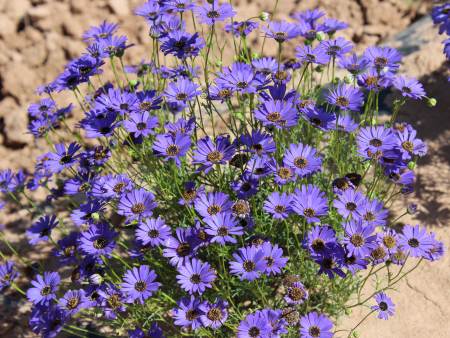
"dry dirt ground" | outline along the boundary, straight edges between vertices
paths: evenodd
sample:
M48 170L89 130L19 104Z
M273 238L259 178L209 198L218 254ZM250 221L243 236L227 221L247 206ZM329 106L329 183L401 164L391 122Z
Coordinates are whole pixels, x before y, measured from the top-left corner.
M0 0L0 169L32 168L35 156L43 151L44 144L35 144L30 136L25 133L27 123L26 106L37 98L33 91L40 84L50 81L61 71L68 60L79 55L85 48L80 38L83 30L106 19L121 23L121 32L127 34L130 41L137 44L133 51L133 62L138 62L148 51L147 29L143 20L136 20L131 14L134 7L143 2L139 0ZM424 84L429 95L437 98L439 103L433 110L420 103L411 103L402 109L401 118L410 122L419 129L419 135L427 141L429 146L429 155L419 163L416 192L405 201L395 205L396 212L401 214L407 204L413 201L419 205L419 213L402 221L427 225L449 248L450 244L450 227L448 220L450 213L449 177L450 171L450 99L448 95L450 87L444 75L445 69L439 37L429 21L404 35L397 34L428 12L430 1L388 0L321 0L317 1L281 0L277 17L286 17L291 11L319 6L332 16L350 23L351 27L345 35L362 46L387 41L405 52L404 68L409 74L419 77ZM418 271L398 286L399 291L391 295L397 306L397 314L387 322L372 318L360 326L361 336L369 338L391 337L400 338L428 337L433 338L450 337L450 259L448 255L437 263L426 263ZM9 293L8 297L0 296L0 337L33 337L26 327L25 314L29 309L21 299ZM26 212L8 209L0 215L0 224L4 224L16 243L21 243L25 240L20 234L28 224ZM274 0L236 0L232 3L247 16L258 15L262 10L271 11ZM342 328L348 328L359 321L366 312L357 310L341 324ZM22 246L22 254L26 254L26 246Z

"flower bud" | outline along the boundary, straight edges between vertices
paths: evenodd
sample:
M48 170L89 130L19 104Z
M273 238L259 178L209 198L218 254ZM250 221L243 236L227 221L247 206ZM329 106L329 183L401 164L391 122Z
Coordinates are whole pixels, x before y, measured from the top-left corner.
M417 164L413 161L410 161L407 166L409 166L407 167L411 170L414 170L416 165Z
M434 98L427 98L427 105L430 107L435 107L437 103L437 100Z
M136 87L138 84L139 82L137 81L139 80L133 79L129 81L129 85L132 87Z
M96 213L92 213L91 216L94 221L99 221L100 219L100 214L95 212Z
M344 78L344 82L347 84L351 84L353 81L353 76L351 75L346 75Z
M102 284L103 280L103 277L101 275L97 274L93 274L89 276L89 282L95 285L99 285Z
M217 67L221 67L223 64L224 63L220 60L216 60L215 64Z
M316 33L316 39L319 41L323 41L326 37L325 33L320 31Z
M261 57L259 53L253 52L251 56L253 60L254 59L259 59Z
M409 203L411 204L408 204L407 209L407 213L411 215L414 215L417 211L417 206L418 208L417 204L413 203Z
M270 15L268 12L261 12L259 16L259 19L262 21L267 21L269 19Z

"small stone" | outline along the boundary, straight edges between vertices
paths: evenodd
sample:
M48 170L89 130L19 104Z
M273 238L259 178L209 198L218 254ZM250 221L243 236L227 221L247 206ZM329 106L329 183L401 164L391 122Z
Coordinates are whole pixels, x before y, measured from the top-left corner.
M113 12L114 13L120 16L125 16L130 14L130 9L129 4L127 0L109 0L108 3L108 4L110 8Z
M10 18L4 14L0 14L0 37L3 37L14 34L16 30L16 25L14 21Z

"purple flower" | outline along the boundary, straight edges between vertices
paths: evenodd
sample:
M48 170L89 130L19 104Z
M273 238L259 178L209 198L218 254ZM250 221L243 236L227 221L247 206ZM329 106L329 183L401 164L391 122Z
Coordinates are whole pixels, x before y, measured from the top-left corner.
M227 3L220 4L218 0L213 0L211 4L209 1L205 2L201 5L199 5L195 8L195 12L198 18L200 23L203 23L209 25L213 25L217 22L224 21L228 18L232 17L237 13L233 9L231 5Z
M166 55L170 54L175 56L180 59L185 59L198 56L201 50L205 45L205 41L200 37L198 33L191 34L183 30L176 30L169 33L161 39L161 51Z
M117 209L117 213L121 215L125 216L130 220L138 220L144 217L148 217L152 215L152 210L158 205L154 200L154 195L144 189L137 189L130 192L126 193L120 198Z
M202 165L198 170L207 173L211 170L214 165L224 164L232 158L235 152L235 145L230 142L229 136L225 136L221 135L216 138L215 143L207 136L199 140L197 144L197 148L194 152L193 159L193 164Z
M339 115L336 122L337 128L337 130L342 131L349 133L353 132L354 131L358 128L358 123L357 123L353 120L351 116L347 115Z
M309 122L315 127L321 129L319 130L328 131L336 128L336 116L333 112L329 113L324 109L320 107L316 107L314 108L308 108L302 109L302 117Z
M327 200L324 193L315 186L311 185L307 185L295 190L293 197L292 203L291 203L293 211L299 215L305 218L308 223L320 222L320 217L327 215L328 209Z
M236 193L237 197L241 199L247 199L252 196L253 196L258 192L259 178L255 175L250 172L246 171L243 175L240 176L239 180L231 182L231 187Z
M322 314L315 312L311 312L304 316L300 318L300 334L302 338L331 338L335 335L331 331L333 327L332 323L328 317Z
M100 297L99 302L100 307L103 311L106 318L110 320L117 318L117 314L121 313L126 311L126 308L124 304L125 300L126 300L124 296L120 291L117 286L111 283L104 283L96 291Z
M216 278L216 273L211 267L209 263L204 263L194 257L192 260L186 259L183 265L179 266L178 269L179 274L177 276L178 283L180 284L183 289L191 294L195 293L202 294L206 289L212 287L212 283Z
M109 256L115 247L115 239L118 234L109 228L108 224L99 224L97 225L92 225L89 230L81 233L79 240L79 247L84 253L88 255L92 255L96 257L105 256Z
M370 66L374 68L378 73L394 73L398 70L402 57L400 53L394 48L389 47L385 47L371 46L373 47L368 47L364 53L364 57L368 59L370 63Z
M360 155L367 159L378 159L382 157L386 152L392 151L397 145L397 141L396 137L391 130L386 128L382 126L373 126L371 127L366 127L361 129L357 137L358 151Z
M401 151L403 160L410 160L414 156L422 157L426 155L427 151L427 146L420 138L416 138L417 132L413 129L406 128L402 131L398 131L396 134L398 147Z
M77 256L80 232L71 232L60 240L58 240L57 245L53 252L56 257L58 257L61 264L73 264L77 262Z
M324 65L328 63L330 58L325 49L320 47L313 48L308 45L301 45L296 48L296 56L302 65L315 64L320 65Z
M56 293L59 287L60 281L61 281L60 276L57 272L44 272L44 275L37 275L35 280L30 283L34 286L27 290L27 296L28 300L37 305L41 305L48 306L52 300L56 299Z
M359 57L354 53L353 54L348 56L339 58L339 65L340 67L345 69L354 75L357 75L365 71L365 70L369 64L369 60L367 59L363 56Z
M175 321L175 325L181 326L187 328L191 328L193 331L202 326L201 316L202 312L200 309L201 301L197 299L193 296L189 297L191 298L185 297L181 299L177 302L178 307L171 310L173 314Z
M303 242L303 247L307 249L313 257L323 256L328 252L333 250L336 246L336 235L334 230L328 225L322 226L315 226L310 230L308 232Z
M344 225L345 234L342 243L345 244L349 256L355 256L359 258L365 258L370 255L371 251L377 247L376 240L376 235L373 235L374 227L370 225L366 225L361 221L357 221L351 220Z
M295 38L300 35L300 29L298 25L293 23L290 23L286 21L270 21L267 27L262 27L263 32L265 32L265 37L273 39L279 43L282 43L288 40Z
M271 135L269 134L253 130L251 134L245 134L240 137L240 142L246 146L247 150L251 153L256 154L260 156L265 155L272 153L276 151L276 146L274 141Z
M208 193L205 193L199 196L194 203L195 210L205 219L221 213L225 213L230 212L233 204L229 199L229 197L227 194L220 192L212 192Z
M285 193L273 192L268 197L264 203L263 209L270 214L276 219L286 219L292 211L291 203L292 199L291 195Z
M133 133L135 137L143 136L145 137L149 135L154 133L153 129L158 125L158 118L155 116L150 116L148 112L146 111L140 113L136 112L130 114L129 118L123 122L123 126L128 132Z
M376 199L370 201L366 200L360 210L360 215L363 223L373 226L384 226L389 213L387 209L384 208L383 204Z
M328 103L337 107L343 110L359 111L359 110L363 103L364 99L363 93L358 89L348 85L341 83L335 87L331 88L326 95L326 99Z
M241 94L248 94L255 93L261 84L258 79L250 65L240 62L234 62L231 66L224 69L217 74L217 78L215 80L217 86L223 89L226 88L233 92L237 92Z
M183 265L186 260L193 257L196 251L196 248L199 243L199 240L192 228L176 228L176 237L170 237L166 240L164 244L165 248L163 251L163 256L170 259L170 264L173 266L179 266Z
M106 39L106 38L111 36L116 32L118 28L118 24L110 23L106 21L104 21L98 26L91 26L89 30L88 30L83 34L83 38L85 41L94 40L98 41L99 40Z
M241 321L237 330L237 338L263 338L272 336L272 327L269 322L266 316L264 316L260 311L255 313L247 315L244 320Z
M284 296L284 300L289 304L296 304L294 305L302 304L307 298L308 300L308 293L306 289L302 283L300 282L292 282L287 288L286 295Z
M415 257L425 257L429 251L433 248L433 242L429 234L427 234L426 229L422 228L418 225L414 226L409 225L405 225L402 232L399 236L399 245L401 249L409 253L410 256Z
M295 180L296 176L294 170L290 167L286 165L280 165L274 161L270 163L269 164L268 166L272 173L273 171L275 183L279 184L280 185L284 185Z
M34 245L41 241L48 241L50 237L52 231L58 224L58 222L55 215L47 216L43 216L29 228L26 232L30 245Z
M235 243L237 242L233 235L239 236L243 235L243 228L239 224L232 214L228 213L221 213L205 219L206 226L205 227L205 232L212 236L211 242L215 243L219 243L221 245L226 245L226 243Z
M283 163L288 166L292 168L298 176L303 177L310 175L321 170L322 159L321 158L313 147L299 143L298 145L294 144L290 145L283 158Z
M157 219L153 218L148 219L141 222L136 230L135 234L137 239L144 245L149 245L153 247L162 245L171 235L171 229L167 226L162 218L158 217Z
M81 309L89 307L89 303L84 290L68 290L60 300L59 298L58 304L62 309L66 311L69 316L72 316L80 311Z
M192 10L195 8L195 3L194 5L193 0L169 0L164 2L163 7L165 11L171 11L180 13Z
M144 304L145 300L152 296L154 292L156 292L161 284L155 281L157 276L155 272L147 265L142 265L129 270L125 273L121 287L122 292L128 297L128 302L132 302L136 301L140 303L140 304Z
M172 159L174 160L177 166L180 166L181 164L180 158L185 156L188 151L189 151L191 144L190 136L185 134L178 133L174 136L170 134L161 134L157 135L155 141L153 145L153 149L156 155L164 158L166 161Z
M228 302L220 299L216 300L214 303L204 302L199 306L199 310L202 312L200 319L204 327L210 327L213 329L217 329L221 327L226 321L228 317L228 312L227 310L228 306Z
M393 77L392 73L380 73L373 68L369 68L367 71L361 74L357 75L357 81L359 86L371 91L378 92L384 89L388 88L392 85Z
M296 125L298 120L297 111L295 107L291 101L273 100L269 100L263 102L255 111L254 115L257 120L261 121L264 126L273 126L278 129L282 129L291 127Z
M419 99L423 98L426 94L421 83L417 79L403 76L398 75L400 76L396 76L393 82L393 86L400 91L403 97L408 97L414 99Z
M358 220L361 219L361 210L366 202L366 197L360 192L352 189L348 189L341 193L338 197L333 203L334 206L337 210L340 215L345 218L350 218Z
M5 263L0 265L0 291L2 291L12 283L19 275L16 269L15 268L14 262L10 261L6 261Z
M331 36L335 34L337 32L335 31L346 29L349 25L346 23L333 18L325 18L318 28L319 31L323 31Z
M255 69L257 73L258 72L267 75L274 73L278 70L278 62L275 58L269 57L265 57L261 58L252 60L252 65Z
M123 174L121 175L111 176L107 176L104 182L99 182L100 187L94 184L93 191L94 196L98 197L115 198L119 198L125 193L129 193L132 189L132 183L128 176ZM95 196L99 194L101 196Z
M183 78L179 78L176 82L170 82L165 92L166 99L170 102L175 102L184 105L188 102L193 100L203 92L199 91L200 86L188 79Z
M230 261L230 270L232 274L239 276L241 281L246 280L252 281L259 277L259 276L266 268L266 262L264 259L264 253L261 249L254 246L244 247L239 249L238 252L233 253L234 261Z
M245 36L249 35L252 31L258 28L258 23L250 20L245 20L247 21L234 21L230 24L227 24L224 28L226 32L234 34L237 37Z
M55 147L56 153L47 153L47 159L44 164L45 169L53 173L60 173L63 169L72 167L76 162L79 155L76 155L77 151L81 149L81 146L75 143L71 143L66 151L65 144L56 144Z
M443 242L437 240L434 233L430 233L430 239L432 243L432 247L427 253L424 258L431 261L435 261L438 260L442 258L445 252L445 248ZM1 277L0 278L0 284L1 282ZM0 275L1 276L1 272Z
M48 338L56 338L59 333L63 328L68 318L66 312L58 306L53 305L48 307L37 306L33 308L29 322L29 324L33 332L39 334L43 337Z
M389 317L394 315L395 311L395 306L391 299L383 292L379 292L381 293L377 293L374 297L377 303L377 305L372 306L371 309L378 312L378 318L386 320L390 318Z
M264 242L260 248L264 255L263 259L265 260L266 264L265 268L264 273L268 275L276 275L281 273L282 269L286 266L288 259L287 257L283 257L283 251L277 244L273 245L269 242Z
M348 41L342 37L338 37L338 38L331 40L325 40L320 42L319 48L323 48L327 55L328 55L333 58L339 57L343 56L351 51L353 47L352 43Z

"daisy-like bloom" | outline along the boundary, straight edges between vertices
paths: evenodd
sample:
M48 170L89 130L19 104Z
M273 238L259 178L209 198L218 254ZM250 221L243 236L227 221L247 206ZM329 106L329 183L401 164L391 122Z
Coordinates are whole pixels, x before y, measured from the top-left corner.
M67 291L64 295L58 302L62 309L66 310L68 315L72 316L80 311L81 309L89 307L89 303L84 290L80 289L81 290L71 290Z
M70 216L75 225L84 229L88 228L91 224L95 224L99 218L94 218L96 214L96 216L101 216L104 211L104 204L97 200L89 200L85 203L79 205L81 206L77 209L73 210Z
M392 229L386 228L383 232L377 233L377 243L385 248L389 254L393 254L397 251L398 247L398 241L399 237L397 233Z
M184 106L188 102L194 100L197 96L201 94L201 90L199 90L200 86L188 79L184 78L180 78L175 82L170 82L167 87L165 94L167 101L172 102L176 102Z
M305 218L308 223L320 222L320 217L325 216L328 211L328 202L326 197L324 193L320 189L313 185L307 185L295 190L293 197L292 203L291 203L293 211L299 215Z
M197 299L193 296L189 297L191 298L185 297L181 299L177 302L178 307L172 309L173 316L175 320L175 325L181 326L185 328L189 328L195 330L201 327L202 323L201 319L202 311L200 310L201 300Z
M169 122L165 124L165 128L167 132L168 133L174 136L179 133L183 134L192 135L195 129L195 117L193 117L188 120L187 120L183 118L179 118L175 123Z
M255 74L252 67L245 63L239 62L235 62L230 67L224 68L221 73L220 71L217 75L215 82L217 86L223 88L227 88L233 92L237 92L241 94L247 94L256 93L258 88L261 84Z
M359 56L354 53L350 55L342 57L339 58L339 63L338 63L341 68L345 69L351 73L351 74L356 75L363 73L366 69L370 62L363 56Z
M282 311L280 310L267 309L263 309L263 310L258 311L261 315L262 316L266 318L269 323L271 327L271 334L270 336L274 338L277 337L281 337L288 333L286 327L288 323L287 323L286 319L282 318L284 317Z
M325 16L326 14L323 10L317 9L310 10L308 9L309 10L295 12L290 16L294 19L300 22L305 22L314 25L318 20L319 19Z
M213 25L217 22L224 21L228 18L234 17L236 13L230 4L224 3L220 4L218 0L213 0L212 3L209 1L197 6L195 10L196 15L200 22L209 25Z
M163 256L170 259L170 264L173 266L179 266L183 265L186 260L193 257L196 251L196 248L199 243L199 240L192 228L176 228L176 237L170 237L165 241L164 245Z
M235 243L238 241L232 236L239 236L243 235L243 228L239 224L235 218L231 213L220 213L204 220L206 224L205 231L206 233L212 236L211 242L215 243L219 243L221 245L226 245L226 243Z
M396 133L397 137L398 148L399 148L402 154L402 159L406 161L410 160L414 156L422 157L426 155L427 151L427 145L420 139L416 137L417 133L416 130L412 129L405 128L404 130Z
M216 299L214 303L210 303L206 301L201 304L199 308L202 313L200 319L204 327L210 327L213 329L217 329L221 327L226 321L228 317L228 312L227 310L228 306L228 302L220 299Z
M276 151L276 146L274 141L271 135L269 134L254 130L253 130L251 135L249 134L245 134L241 135L240 140L241 143L246 146L246 150L250 152L259 156L272 153Z
M117 209L117 213L126 217L130 220L138 220L144 217L148 217L152 215L152 210L158 205L154 200L154 195L144 189L137 189L130 192L123 194L119 201Z
M144 245L149 245L153 247L162 245L171 235L171 229L167 226L162 218L158 217L157 219L153 218L148 219L140 223L137 229L135 234L137 239Z
M366 200L360 210L361 219L365 224L373 226L384 226L389 213L387 209L385 209L383 203L382 203L376 199L372 200Z
M229 136L219 135L221 136L217 136L215 142L214 142L207 136L199 140L197 144L197 148L194 152L193 157L193 164L202 165L198 170L207 173L211 170L214 165L224 164L232 158L235 152L235 145L230 142Z
M337 128L337 130L342 131L349 133L353 132L354 131L358 128L358 123L355 122L351 116L347 115L339 115L336 122Z
M266 262L264 258L264 252L259 248L255 246L251 246L247 247L239 248L238 252L233 253L234 261L230 261L230 270L232 274L239 276L241 281L244 280L252 281L259 277L259 276L266 268Z
M330 89L326 95L326 99L328 103L337 107L343 110L359 111L359 110L363 103L364 99L363 93L359 89L352 86L341 83L340 84Z
M296 56L302 65L315 64L320 65L324 65L328 63L330 59L330 56L326 52L324 48L319 47L313 48L309 45L301 45L296 48Z
M377 72L374 68L370 68L363 73L358 75L357 76L357 81L359 86L368 90L376 92L379 92L384 89L388 88L392 85L393 77L393 73L381 73Z
M357 137L358 151L360 155L367 159L378 159L382 157L385 153L397 147L397 139L393 132L389 129L382 126L373 126L371 127L366 127L361 129Z
M334 335L332 331L333 325L330 319L326 316L322 314L315 312L311 312L304 316L300 318L300 336L303 338L332 338Z
M138 100L138 107L140 111L147 111L156 110L161 108L162 98L158 93L157 91L153 90L146 90L144 91L138 92L137 91L136 96Z
M154 129L158 124L158 119L156 116L152 116L146 111L142 112L137 112L131 113L128 119L123 122L123 126L128 132L133 133L135 137L141 136L145 137L151 134L154 134Z
M130 270L126 271L121 286L121 290L127 297L128 302L133 302L137 301L141 304L144 304L145 300L152 296L152 294L158 290L161 284L155 281L157 276L155 272L147 265L141 265Z
M333 18L325 18L321 24L319 25L318 30L323 32L326 33L331 36L335 34L337 30L342 30L348 28L349 25L346 23Z
M273 245L269 242L264 242L261 247L260 247L264 254L264 260L266 261L266 265L264 273L268 275L275 275L280 274L282 269L286 266L288 259L287 257L283 257L283 249L279 248L277 244Z
M379 73L394 73L398 70L402 57L400 53L394 48L388 47L384 47L372 46L368 47L364 53L364 57L369 60L371 67Z
M161 134L157 135L153 145L153 150L156 155L164 158L166 161L171 159L174 160L177 166L180 166L181 164L180 158L185 156L189 150L191 145L191 140L189 135L185 134L178 133L174 136L170 134Z
M101 223L101 224L91 226L88 231L82 232L79 239L79 247L85 254L94 256L95 257L105 256L108 257L115 248L115 239L118 234L114 231L106 224Z
M205 45L205 41L200 37L198 33L191 34L183 30L176 30L170 32L165 36L161 40L161 51L166 55L170 54L175 56L180 59L185 59L198 56L201 50Z
M257 120L261 121L264 126L273 126L278 129L282 129L291 127L296 125L298 120L297 111L295 107L291 101L277 100L269 100L262 103L255 111L254 115Z
M273 39L279 43L282 43L288 40L295 38L300 35L300 29L298 25L294 23L290 23L284 20L282 21L270 21L267 27L262 27L263 32L265 32L265 37Z
M191 10L195 8L195 3L194 5L193 0L167 0L169 1L165 1L163 5L163 9L166 11L171 11L180 13L185 12Z
M445 252L445 248L443 242L439 241L435 238L435 233L430 233L430 238L432 243L432 247L427 253L424 258L430 261L434 261L438 260L443 257L443 256ZM0 291L1 289L1 272L0 274Z
M240 323L237 330L237 338L263 338L272 336L272 327L269 322L266 316L265 316L260 312L253 313L249 314Z
M48 241L51 234L52 229L54 229L58 224L58 222L55 215L47 216L43 216L29 228L26 232L30 245L34 245L41 241Z
M280 165L274 161L272 161L268 166L271 171L274 175L275 184L276 183L280 185L284 185L295 180L296 177L295 172L292 168L286 165Z
M399 75L395 77L393 82L393 86L400 91L403 97L411 98L417 100L423 98L426 94L421 83L417 79L409 77Z
M151 325L149 330L145 332L144 330L140 328L135 328L137 329L130 331L129 329L128 333L128 337L131 338L165 338L163 331L160 327L155 321Z
M184 264L178 267L178 272L177 279L182 288L183 289L191 294L195 293L202 294L206 289L212 287L212 283L216 278L216 273L207 262L203 263L198 259L194 258L190 260L188 259L184 261Z
M229 200L229 196L222 192L211 192L209 193L204 193L198 196L194 203L195 210L204 218L206 219L218 214L223 213L230 213L233 205L232 201Z
M193 205L195 200L199 195L204 193L205 191L205 187L203 186L197 187L195 183L191 181L184 183L184 187L181 193L182 197L179 199L178 203L181 205L186 205L191 206Z
M252 65L255 69L257 73L258 72L267 75L271 74L277 71L278 67L278 62L275 58L271 57L262 57L264 58L255 59L252 61Z
M276 219L286 219L292 211L291 203L292 201L292 196L285 193L274 192L269 195L264 203L263 209L270 214Z
M107 92L102 94L95 99L95 108L99 110L107 109L108 110L117 112L123 116L128 113L136 111L139 109L139 102L136 94L125 91L121 91L120 89L109 88Z
M365 197L361 192L350 189L346 189L342 194L338 195L338 198L334 200L333 204L334 206L342 217L347 218L351 217L353 219L360 220L362 216L361 215L361 211L364 205L367 201Z
M298 144L291 144L285 154L283 158L283 163L288 166L292 168L299 177L304 177L312 174L321 170L322 159L314 147L300 143Z
M100 298L98 302L100 307L103 311L105 317L110 320L116 319L118 314L126 311L125 302L126 301L125 297L118 287L112 283L106 282L101 285L96 291Z
M389 297L383 292L379 292L381 293L377 293L374 297L377 304L377 305L372 306L371 309L378 312L378 316L376 316L380 319L388 320L390 316L393 316L395 312L395 306L390 297Z
M0 291L9 286L19 275L16 269L15 270L14 262L10 261L6 261L5 263L0 265Z
M69 318L66 312L57 305L52 305L47 307L37 306L33 308L29 322L30 327L33 332L47 338L52 338L57 337L59 333L63 328L66 322Z
M307 298L308 300L308 293L306 289L302 283L300 282L294 282L289 284L287 288L286 295L284 296L284 300L289 304L296 304L294 305L302 304Z
M335 129L336 125L336 116L333 112L329 113L324 109L320 107L316 107L314 108L306 108L302 110L301 116L315 127L321 130L326 131L330 130Z
M58 257L61 264L67 264L65 265L73 264L77 263L77 259L78 247L79 241L78 241L80 233L75 231L70 233L57 242L58 245L54 248L53 253L56 257Z
M342 243L345 244L348 256L355 256L359 258L365 258L370 255L371 251L377 247L376 239L376 235L373 234L374 230L374 227L370 225L366 225L361 221L357 221L351 220L344 225L345 234Z
M112 36L117 30L119 25L118 24L110 23L106 21L104 21L98 26L91 26L89 30L86 31L83 35L83 40L87 41L91 40L95 40L97 41Z
M122 175L108 176L107 177L104 182L100 182L98 187L95 183L93 189L93 194L96 190L97 197L120 198L123 194L131 191L133 187L131 181L127 175L121 174Z
M427 253L433 248L433 242L429 234L427 233L425 228L420 228L420 225L413 226L409 225L405 225L402 232L399 236L399 247L403 250L409 253L410 256L415 257L425 257Z
M331 251L337 244L335 231L328 225L322 226L315 226L310 230L308 232L302 244L304 248L308 250L313 257L316 257L324 255L329 251Z
M248 35L257 28L258 28L258 23L250 20L245 20L247 21L233 21L233 23L229 24L226 25L224 29L227 33L231 33L238 37L244 36L244 37Z
M352 43L342 37L338 37L338 38L331 40L325 40L320 42L319 48L323 48L326 53L330 58L334 58L341 57L350 52L353 48L353 47Z
M72 167L76 162L79 156L80 155L75 154L81 149L81 146L74 142L69 145L66 151L65 144L56 144L55 147L56 153L48 153L46 157L48 157L44 163L44 168L52 173L60 173L63 169Z
M44 275L37 275L35 280L30 283L34 286L27 290L27 297L29 301L36 305L41 305L48 306L52 300L56 299L56 293L59 287L60 281L61 281L60 276L57 272L44 272Z

